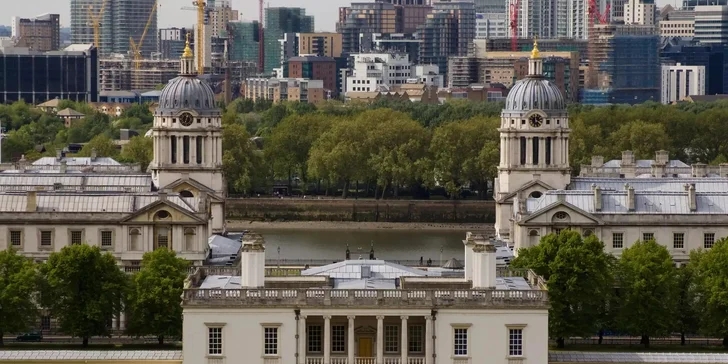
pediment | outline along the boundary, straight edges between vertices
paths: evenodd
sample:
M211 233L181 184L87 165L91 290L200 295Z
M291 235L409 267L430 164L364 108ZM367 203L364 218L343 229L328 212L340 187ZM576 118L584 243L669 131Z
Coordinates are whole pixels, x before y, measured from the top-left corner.
M525 216L522 220L517 223L520 225L566 225L602 225L603 223L599 218L590 213L564 201L559 201L533 214ZM567 219L559 219L556 214L563 215L564 212L568 217Z
M505 196L498 201L500 203L507 203L512 202L512 200L518 193L522 193L527 196L536 191L543 192L551 190L555 190L555 188L540 180L534 180L528 183L527 183L519 188L515 191Z
M163 187L164 189L168 189L178 193L184 190L191 191L197 198L201 192L206 192L208 195L208 197L214 200L223 201L224 199L217 195L214 190L211 189L205 185L193 179L189 178L181 178Z
M358 335L376 335L377 331L375 327L369 326L362 326L355 328L355 333Z
M123 220L121 222L146 223L150 222L171 223L198 223L205 224L206 222L188 211L180 207L175 204L165 200L160 200L149 205L135 212ZM159 219L156 217L158 212L162 211L163 210L169 213L169 217L165 219Z

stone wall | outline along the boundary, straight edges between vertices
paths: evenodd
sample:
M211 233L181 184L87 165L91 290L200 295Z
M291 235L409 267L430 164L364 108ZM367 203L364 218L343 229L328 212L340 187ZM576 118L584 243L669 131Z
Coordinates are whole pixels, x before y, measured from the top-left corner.
M226 220L239 220L272 221L276 220L299 221L349 221L372 222L416 222L439 223L494 223L495 209L494 201L404 200L307 199L290 199L252 198L250 199L228 199L226 203Z

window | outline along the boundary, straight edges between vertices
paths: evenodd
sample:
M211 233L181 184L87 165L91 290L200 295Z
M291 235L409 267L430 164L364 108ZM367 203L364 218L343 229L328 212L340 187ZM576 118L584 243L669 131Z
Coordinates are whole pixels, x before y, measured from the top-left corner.
M170 248L170 237L171 233L169 227L162 226L160 227L155 227L155 232L156 244L155 249L162 248Z
M51 319L50 315L45 315L41 316L41 329L44 330L50 330L51 326Z
M129 250L134 251L140 250L140 238L141 234L140 229L136 228L130 228L129 233L130 242Z
M468 356L468 328L454 328L454 356Z
M536 165L540 164L540 159L539 150L540 146L538 137L533 137L532 140L532 164Z
M183 139L183 163L185 164L189 164L190 162L190 141L189 136L184 136Z
M23 246L22 245L22 231L18 230L13 230L11 231L10 232L10 237L11 245L15 247Z
M673 236L673 248L676 249L683 249L684 247L684 233L674 233Z
M51 230L47 230L45 231L41 231L40 241L40 245L43 247L51 247L53 244L53 235Z
M83 240L83 231L81 230L72 230L70 234L71 234L71 245L78 245L82 244Z
M715 240L715 233L704 233L704 247L705 249L709 249L713 247Z
M194 251L195 249L195 241L196 233L194 228L187 228L184 230L185 238L185 249L188 251Z
M345 335L345 325L333 325L331 331L331 337L332 343L331 348L332 352L341 353L345 352L345 342L346 344Z
M173 136L173 137L170 138L170 145L171 159L171 163L176 165L177 161L177 138Z
M384 336L385 352L390 353L394 353L398 352L399 348L399 326L392 325L385 326Z
M419 325L413 325L409 327L408 340L408 352L419 353L423 351L423 343L424 333L423 326Z
M551 162L551 148L552 150L551 144L552 138L550 137L546 137L545 140L545 164L550 166ZM550 120L547 120L546 123L549 124Z
M643 233L643 241L647 241L654 240L654 233Z
M622 249L623 247L623 233L613 233L613 240L612 238L613 248L616 249Z
M518 329L509 329L509 356L523 356L523 329Z
M203 137L199 136L197 137L196 138L196 160L197 164L202 164L203 156ZM199 123L199 118L198 121Z
M322 352L322 327L317 325L308 325L307 340L308 352Z
M222 355L222 327L208 327L208 355Z
M108 231L101 231L101 246L104 247L112 247L113 245L113 233L114 232L106 230Z
M264 327L264 355L278 355L278 327Z
M520 141L520 164L525 166L526 162L526 155L527 145L526 138L521 136ZM523 123L525 123L525 120L523 120Z

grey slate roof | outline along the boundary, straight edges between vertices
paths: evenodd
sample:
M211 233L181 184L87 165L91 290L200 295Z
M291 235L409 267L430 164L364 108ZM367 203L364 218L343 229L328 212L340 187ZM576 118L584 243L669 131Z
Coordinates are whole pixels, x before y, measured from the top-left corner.
M38 212L73 212L77 213L86 212L131 213L137 211L158 201L160 196L156 193L136 194L96 194L88 193L38 193L36 199ZM0 212L26 212L28 194L10 193L0 193ZM196 212L198 198L185 198L171 194L166 197L168 201L190 212Z
M112 165L117 166L122 164L112 158L104 157L98 157L93 159L89 157L65 157L60 160L55 157L42 157L31 164L35 166L46 165L60 165L63 160L69 165Z
M668 168L690 168L691 166L679 160L669 160L666 166ZM636 160L634 165L638 168L649 168L656 162L653 160ZM622 163L622 159L614 159L616 160L611 160L604 163L603 167L610 168L620 168Z
M0 353L0 361L17 361L30 360L34 361L67 360L132 360L136 361L145 360L169 360L182 361L182 350L119 350L101 351L79 350L2 350Z
M594 183L604 191L612 190L615 191L624 191L624 185L628 184L633 187L636 191L653 191L676 192L684 191L684 184L695 184L696 192L728 192L728 178L722 178L718 177L712 178L670 178L666 177L660 178L596 178L574 177L568 188L570 190L585 190L590 191Z
M605 352L559 352L551 351L548 356L548 363L728 363L728 354L724 353L625 353L615 352L611 353Z
M36 187L45 187L51 189L59 184L60 190L108 191L149 192L152 185L152 180L151 175L143 174L114 175L81 173L58 173L58 171L50 171L51 173L0 173L0 191L29 191L36 190Z

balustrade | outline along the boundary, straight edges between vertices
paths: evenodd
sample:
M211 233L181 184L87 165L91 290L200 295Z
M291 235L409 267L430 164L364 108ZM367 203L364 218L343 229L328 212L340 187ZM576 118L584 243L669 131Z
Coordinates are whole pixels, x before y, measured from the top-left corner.
M330 364L347 364L347 357L333 357L331 358L330 359Z
M356 357L355 360L355 364L376 364L376 358L370 357Z
M306 360L306 364L323 364L324 362L324 361L323 357L307 357Z
M409 357L408 360L407 364L425 364L425 358L423 357Z
M225 364L225 359L223 358L208 358L207 360L207 364Z
M397 357L385 357L384 360L384 364L400 364L401 360L401 358Z

